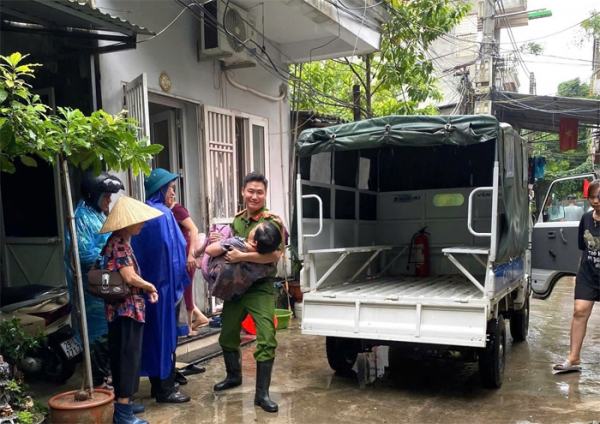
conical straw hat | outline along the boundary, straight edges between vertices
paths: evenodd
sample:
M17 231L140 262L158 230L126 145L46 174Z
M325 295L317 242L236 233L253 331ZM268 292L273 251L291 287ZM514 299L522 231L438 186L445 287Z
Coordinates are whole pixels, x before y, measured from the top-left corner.
M128 196L121 196L113 207L100 231L101 234L112 232L137 224L148 221L163 215L163 213L158 210Z

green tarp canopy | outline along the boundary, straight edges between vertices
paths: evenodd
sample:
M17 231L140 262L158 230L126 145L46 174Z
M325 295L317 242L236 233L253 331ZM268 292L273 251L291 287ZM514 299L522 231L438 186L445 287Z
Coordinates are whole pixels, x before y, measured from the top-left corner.
M389 146L433 146L446 144L463 146L488 141L496 138L499 131L499 123L495 117L486 115L460 116L445 116L392 116L377 118L329 127L308 129L301 133L296 143L296 149L298 157L306 157L322 152L367 149Z
M480 143L493 142L496 146L496 157L499 162L500 178L500 203L504 212L499 215L498 230L499 240L496 263L504 263L521 256L528 246L530 222L528 202L527 172L526 159L526 146L520 136L508 125L499 123L495 117L486 115L454 116L389 116L323 128L307 129L301 133L296 143L296 154L302 159L322 152L345 151L394 147L431 147L447 145L460 146L468 146ZM437 172L433 169L424 172Z

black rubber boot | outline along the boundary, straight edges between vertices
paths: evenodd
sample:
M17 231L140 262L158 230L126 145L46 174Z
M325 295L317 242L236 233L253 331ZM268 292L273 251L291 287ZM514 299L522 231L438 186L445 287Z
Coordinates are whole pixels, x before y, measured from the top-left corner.
M226 367L227 375L225 379L214 386L214 391L221 391L242 385L242 368L240 350L232 352L224 351L223 355Z
M259 406L267 412L273 413L278 412L278 405L269 398L269 390L274 359L263 362L257 362L256 392L255 397L255 405Z

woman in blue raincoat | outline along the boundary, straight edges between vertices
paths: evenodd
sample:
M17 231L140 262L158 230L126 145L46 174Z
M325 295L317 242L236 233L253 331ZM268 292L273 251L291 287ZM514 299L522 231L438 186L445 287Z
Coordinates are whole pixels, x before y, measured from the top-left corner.
M88 272L100 256L100 252L111 234L100 234L100 230L106 219L111 201L111 195L123 189L123 184L117 177L104 172L95 177L92 172L86 172L83 177L81 185L81 199L74 213L83 283L84 289L88 283ZM110 376L110 368L108 352L108 330L105 317L104 300L84 292L88 334L92 359L93 385L99 388L107 388L107 382ZM67 229L65 260L68 286L71 300L74 296L73 287L74 282L70 264L70 233ZM76 313L72 317L75 334L80 338Z
M154 284L159 294L159 301L155 304L147 304L146 313L146 323L144 329L142 357L142 375L149 376L152 387L152 395L160 403L182 403L190 401L190 397L179 392L175 382L176 373L175 366L176 361L175 354L177 346L177 312L185 287L191 283L186 269L186 242L170 209L164 205L165 197L169 190L173 190L173 185L178 176L163 169L155 169L145 181L146 203L162 212L162 216L147 223L139 234L132 238L132 244L140 267L143 271L144 279Z

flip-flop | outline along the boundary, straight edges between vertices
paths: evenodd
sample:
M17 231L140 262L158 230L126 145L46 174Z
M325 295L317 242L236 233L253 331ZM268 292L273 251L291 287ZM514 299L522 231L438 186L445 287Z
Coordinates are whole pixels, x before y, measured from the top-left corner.
M573 365L569 360L565 360L565 362L561 364L557 364L553 366L553 371L557 373L574 372L580 372L583 368L579 365Z

